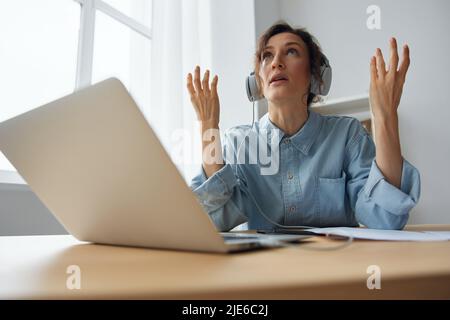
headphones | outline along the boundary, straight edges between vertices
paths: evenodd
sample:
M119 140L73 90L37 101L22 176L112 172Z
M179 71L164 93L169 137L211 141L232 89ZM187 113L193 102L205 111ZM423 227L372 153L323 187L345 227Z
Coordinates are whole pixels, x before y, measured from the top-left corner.
M326 56L322 53L320 71L320 76L323 82L322 85L312 76L310 92L316 95L327 95L331 87L332 73L332 69ZM254 108L256 101L264 98L260 92L256 79L254 70L246 79L246 89L249 100L253 103L253 108ZM245 188L242 189L244 190L253 202L261 215L269 222L280 229L278 230L294 229L298 228L302 229L313 228L309 226L288 226L276 223L265 214L258 204L251 193ZM253 120L252 125L249 131L241 142L237 150L237 157L239 160L239 153L242 145L253 128L254 124L254 117L255 113L253 109ZM235 166L235 176L238 176L237 172L238 166Z
M310 92L316 95L326 96L329 92L331 86L332 78L332 69L326 56L322 53L320 71L320 76L323 82L322 86L315 77L311 77L311 87ZM248 98L251 103L264 98L259 89L254 70L246 79L246 89Z

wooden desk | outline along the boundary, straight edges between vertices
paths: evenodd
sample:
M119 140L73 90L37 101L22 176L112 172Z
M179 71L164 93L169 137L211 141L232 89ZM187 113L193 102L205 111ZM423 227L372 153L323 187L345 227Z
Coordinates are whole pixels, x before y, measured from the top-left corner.
M450 242L392 242L356 240L348 247L335 251L319 251L305 250L309 246L321 247L335 245L337 241L320 237L312 239L301 245L303 249L289 248L273 249L226 255L158 250L87 244L79 242L71 236L22 236L18 237L0 237L0 299L30 298L87 299L105 298L136 299L144 298L155 299L311 299L344 299L348 298L369 299L450 298ZM70 290L66 288L67 268L71 265L79 265L81 272L81 290ZM371 265L378 265L381 269L381 290L368 290L367 285L367 268ZM434 226L409 226L413 230L450 230L450 225Z

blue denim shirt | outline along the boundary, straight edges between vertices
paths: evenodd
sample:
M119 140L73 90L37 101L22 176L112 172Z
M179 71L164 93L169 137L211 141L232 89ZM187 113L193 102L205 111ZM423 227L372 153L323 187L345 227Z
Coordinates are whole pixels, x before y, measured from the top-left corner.
M370 228L387 229L402 229L408 220L410 210L417 204L420 196L420 176L418 170L403 158L403 164L400 189L388 183L375 162L375 143L357 119L344 116L324 116L310 110L308 118L302 128L292 136L288 136L271 122L267 113L253 126L238 126L227 130L222 141L226 165L207 179L202 167L199 174L192 179L191 188L219 231L227 231L244 222L248 222L249 229L273 229L274 225L266 220L254 204L252 197L257 202L261 210L275 222L285 225L302 225L320 227L342 226L353 227L361 224ZM250 162L226 161L232 153L236 159L238 149L248 157L255 153L245 144L235 143L247 135L263 136L263 132L269 132L267 140L269 155L274 149L274 144L278 149L278 170L274 173L262 174L263 163L259 160L255 165Z

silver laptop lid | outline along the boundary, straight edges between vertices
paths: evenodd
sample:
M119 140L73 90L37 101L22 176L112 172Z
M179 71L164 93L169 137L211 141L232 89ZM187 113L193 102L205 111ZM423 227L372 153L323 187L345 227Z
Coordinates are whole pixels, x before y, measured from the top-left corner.
M212 222L202 208L162 146L141 112L120 81L112 78L0 123L0 148L34 192L70 233L80 240L111 244L204 251L226 252L227 248Z

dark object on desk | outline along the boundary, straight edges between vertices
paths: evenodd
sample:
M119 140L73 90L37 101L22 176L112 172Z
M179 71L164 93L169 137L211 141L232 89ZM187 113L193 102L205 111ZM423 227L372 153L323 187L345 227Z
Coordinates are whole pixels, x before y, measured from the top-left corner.
M314 235L316 236L319 235L313 232L307 231L307 229L300 228L296 229L295 229L275 228L274 229L266 230L257 230L257 233L268 234L287 234L306 235Z

